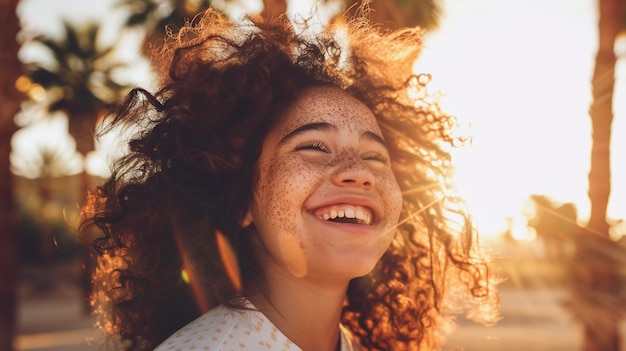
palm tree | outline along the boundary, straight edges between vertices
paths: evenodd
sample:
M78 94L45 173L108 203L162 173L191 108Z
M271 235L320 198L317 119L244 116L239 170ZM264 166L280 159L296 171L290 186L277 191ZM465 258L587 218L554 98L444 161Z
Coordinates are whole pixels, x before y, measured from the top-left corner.
M206 0L119 0L118 6L124 7L130 10L130 15L126 22L126 27L131 28L139 27L144 29L147 34L143 49L147 53L151 44L156 43L163 39L168 29L175 31L180 28L188 21L192 20L196 15L212 6L212 1ZM275 18L286 12L287 6L286 0L263 0L264 7L260 16L266 19ZM225 0L225 6L218 9L227 13L229 0Z
M18 176L37 179L37 188L39 204L37 207L39 212L35 213L39 227L40 256L45 263L49 263L54 253L54 243L51 225L55 217L51 217L50 208L55 202L52 192L54 178L75 174L81 166L81 160L74 150L74 144L69 141L63 144L58 141L37 137L46 132L52 134L56 132L63 132L67 127L58 123L57 131L51 130L55 127L50 124L51 118L40 121L36 124L20 129L15 133L13 137L31 141L29 142L34 145L34 152L25 152L19 153L19 148L15 148L11 157L12 172Z
M544 242L546 249L546 254L548 258L557 260L558 262L570 264L572 260L572 249L573 243L577 236L580 232L580 228L577 224L578 215L576 206L572 203L560 203L546 195L532 194L529 198L529 203L533 205L534 209L534 213L527 218L528 226L534 229L538 238Z
M426 30L433 30L438 26L441 9L439 1L435 0L395 0L391 1L372 1L370 5L372 12L371 14L373 23L379 23L388 28L411 27L418 26ZM358 9L359 0L344 0L346 3L346 7L353 11Z
M95 149L94 130L100 118L129 90L131 86L118 82L114 77L115 72L128 64L113 60L115 46L102 47L98 46L99 25L92 23L83 28L76 28L68 23L64 23L64 36L60 39L43 36L36 37L32 40L47 49L50 54L50 62L30 62L26 64L31 82L44 88L49 98L47 107L49 112L61 111L67 114L69 122L69 132L76 141L76 149L84 158ZM86 247L83 254L83 263L86 267L83 278L83 289L86 298L91 292L90 271L94 264ZM81 194L86 194L91 188L90 176L84 168L81 178ZM85 297L84 311L88 312L90 307Z
M60 39L43 36L34 37L33 42L42 45L51 54L49 63L39 61L26 63L30 78L32 82L41 86L47 91L51 101L47 102L49 112L61 111L67 113L69 120L69 131L76 141L77 150L84 156L95 149L93 131L100 117L129 90L130 86L119 82L113 77L117 70L123 68L128 64L113 60L114 46L100 48L98 44L99 24L89 24L84 28L76 28L68 23L64 23L64 36Z
M127 28L141 27L146 31L147 37L144 43L144 52L148 52L150 45L163 39L166 34L166 27L175 30L181 27L185 22L192 19L198 13L212 6L212 2L208 0L120 0L118 5L128 8L131 14L126 21ZM370 4L373 23L381 23L386 27L420 26L426 30L431 30L437 27L439 22L440 7L438 0L403 0L383 1L374 1ZM272 20L287 12L288 0L263 0L263 11L259 14L255 14L266 20ZM360 0L323 0L324 4L334 3L338 1L342 3L342 7L352 14L359 9ZM228 6L229 0L225 0L225 6L218 9L228 14Z
M16 12L18 0L0 0L0 54L0 107L0 214L0 267L0 350L13 350L13 339L15 332L16 310L15 312L16 298L15 294L17 263L16 213L15 202L13 196L13 179L10 169L10 140L16 128L12 118L18 111L22 97L15 87L15 83L21 71L21 64L18 59L17 55L19 48L16 38L20 28Z
M584 336L583 351L619 351L621 346L619 330L620 315L623 311L624 298L620 298L620 280L618 262L614 257L608 254L617 245L608 238L609 225L606 218L606 212L611 189L610 158L611 127L613 118L613 95L615 83L615 73L616 57L614 51L615 40L623 27L625 0L598 0L599 26L599 43L592 80L593 101L590 108L590 116L592 124L592 146L588 193L591 205L591 212L586 232L581 235L578 243L576 264L573 268L574 288L572 292L571 308L583 324Z
M123 7L129 10L130 15L126 21L125 26L129 28L142 28L147 33L143 45L144 54L148 52L151 45L163 39L166 34L167 28L174 30L183 26L186 21L190 20L198 13L210 7L212 1L208 0L191 1L189 0L119 0L117 6Z
M270 20L275 18L287 12L287 0L263 0L263 4L264 6L260 16L266 20Z
M380 0L369 3L373 23L381 24L385 27L389 28L410 27L419 26L426 30L430 30L434 29L438 26L441 9L437 0L384 0ZM264 9L260 16L266 19L271 19L285 12L287 8L287 0L263 0ZM353 13L359 9L359 5L365 1L359 0L342 0L344 9L348 9L348 13ZM336 2L336 0L324 0L324 3Z

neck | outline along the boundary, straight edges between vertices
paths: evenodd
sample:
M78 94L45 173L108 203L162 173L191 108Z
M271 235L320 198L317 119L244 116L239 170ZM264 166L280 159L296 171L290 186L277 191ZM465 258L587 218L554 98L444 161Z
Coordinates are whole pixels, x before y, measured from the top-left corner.
M287 273L282 274L275 274L267 277L267 286L263 291L256 289L249 296L250 301L285 335L293 342L305 351L317 350L326 351L336 351L339 340L339 324L348 282L332 285L327 284L323 285L317 284L305 278L295 278Z

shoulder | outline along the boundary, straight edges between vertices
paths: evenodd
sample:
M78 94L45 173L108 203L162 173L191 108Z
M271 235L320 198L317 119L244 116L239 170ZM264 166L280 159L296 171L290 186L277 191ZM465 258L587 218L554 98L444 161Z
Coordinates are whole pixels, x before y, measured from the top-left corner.
M344 326L341 323L340 326L341 350L342 351L362 351L362 349L359 344L355 341L353 336L349 329Z
M264 349L273 350L296 351L301 350L277 330L270 321L265 318L260 312L254 310L236 309L219 306L212 309L187 325L165 340L155 351L202 350L220 351L235 350L239 351Z
M164 341L155 351L185 350L192 349L219 350L227 341L237 323L230 309L223 306L219 306L212 309L179 330Z

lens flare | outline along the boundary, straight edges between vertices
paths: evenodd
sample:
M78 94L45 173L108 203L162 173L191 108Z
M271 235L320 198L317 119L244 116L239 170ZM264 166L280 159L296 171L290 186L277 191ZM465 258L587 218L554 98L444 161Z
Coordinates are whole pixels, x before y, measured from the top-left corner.
M229 241L225 235L220 231L216 231L216 237L217 245L220 253L221 259L227 274L232 284L238 293L242 291L242 287L240 270L236 254Z

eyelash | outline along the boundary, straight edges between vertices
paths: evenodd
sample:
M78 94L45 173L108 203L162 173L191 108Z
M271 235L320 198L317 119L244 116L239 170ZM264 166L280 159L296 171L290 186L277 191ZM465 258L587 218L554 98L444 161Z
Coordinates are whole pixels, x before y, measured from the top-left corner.
M363 159L366 160L370 160L379 161L386 164L389 162L389 158L386 156L382 154L376 153L371 152L364 155L363 154Z
M316 141L310 141L312 142L308 142L297 145L295 148L296 151L303 150L318 150L329 154L330 150L327 146L320 142Z
M330 153L330 149L326 145L321 142L317 141L310 141L312 142L307 142L297 145L295 148L296 151L305 150L316 150L321 151L325 153ZM389 158L386 156L375 152L371 152L366 154L361 157L365 160L379 161L385 164L389 162Z

